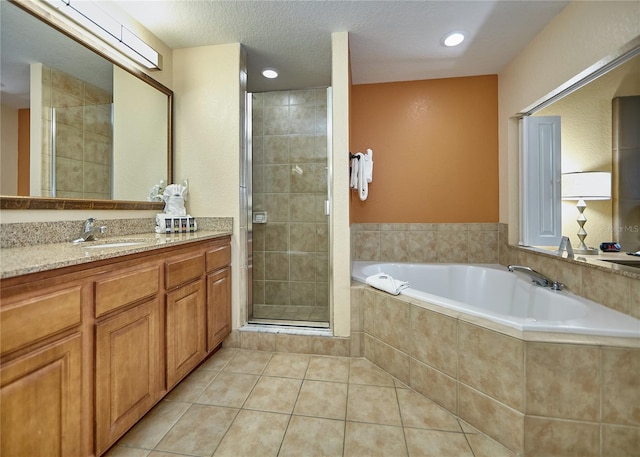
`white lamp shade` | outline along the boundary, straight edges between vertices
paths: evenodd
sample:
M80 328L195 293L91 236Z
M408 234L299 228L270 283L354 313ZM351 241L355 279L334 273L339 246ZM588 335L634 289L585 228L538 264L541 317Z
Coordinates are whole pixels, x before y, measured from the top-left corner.
M611 198L611 173L607 172L575 172L573 173L566 173L562 175L562 198L568 200L607 200Z

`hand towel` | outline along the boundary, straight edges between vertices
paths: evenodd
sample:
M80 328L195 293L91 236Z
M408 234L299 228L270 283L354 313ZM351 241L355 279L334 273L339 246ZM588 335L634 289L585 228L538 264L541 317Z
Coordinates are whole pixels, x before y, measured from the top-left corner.
M390 276L382 272L374 275L372 275L366 278L366 283L377 289L382 290L390 294L394 295L398 295L404 289L410 286L409 282L394 279Z
M350 184L350 188L355 189L359 188L358 187L358 179L359 165L358 154L354 155L351 161L351 171Z
M358 186L359 197L361 201L365 201L368 196L368 186L365 173L366 173L366 158L365 160L366 155L361 153L357 153L360 157L359 162L358 179L358 183L357 188Z
M365 177L367 182L370 183L372 182L373 166L373 152L371 149L367 149L367 151L365 155L364 154L365 164Z

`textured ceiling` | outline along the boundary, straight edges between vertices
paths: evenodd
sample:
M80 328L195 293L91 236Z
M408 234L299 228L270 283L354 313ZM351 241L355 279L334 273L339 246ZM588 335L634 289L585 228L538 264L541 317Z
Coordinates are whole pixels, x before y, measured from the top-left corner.
M111 0L173 49L238 42L246 47L248 58L248 87L253 92L324 86L330 85L331 57L331 32L349 31L353 84L441 78L497 73L569 2L548 0L486 1L369 1L365 0L305 1L171 0ZM467 34L467 40L458 48L446 48L440 44L441 36L453 30L461 30ZM259 74L263 67L276 67L282 76L275 80L266 80Z

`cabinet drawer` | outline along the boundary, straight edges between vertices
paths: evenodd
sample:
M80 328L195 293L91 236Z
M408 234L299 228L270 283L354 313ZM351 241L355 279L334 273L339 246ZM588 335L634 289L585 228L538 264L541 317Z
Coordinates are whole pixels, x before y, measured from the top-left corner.
M201 252L189 256L172 259L166 262L165 267L165 286L168 290L196 279L202 276L205 264L204 261L204 257Z
M220 269L230 264L231 260L231 246L227 243L225 244L214 247L206 252L206 269L207 273Z
M137 270L124 272L117 275L95 281L95 309L96 317L99 317L113 310L135 302L144 298L156 295L159 291L159 281L160 267L157 265Z
M2 329L0 341L3 354L64 330L81 324L81 285L75 285L64 289L55 291L47 291L35 296L21 300L0 310L0 325Z

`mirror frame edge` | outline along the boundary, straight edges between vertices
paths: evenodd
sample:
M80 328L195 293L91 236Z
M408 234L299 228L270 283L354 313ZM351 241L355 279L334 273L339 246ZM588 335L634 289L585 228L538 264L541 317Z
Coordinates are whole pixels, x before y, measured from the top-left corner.
M8 0L9 2L82 45L156 89L167 96L167 134L167 182L173 182L173 91L144 72L128 63L124 57L120 57L115 50L111 49L95 40L90 40L81 33L81 27L69 27L70 24L53 15L47 10L33 1L25 0ZM0 196L0 210L24 209L90 210L104 209L111 210L161 210L165 207L163 202L153 202L118 200L77 199L63 198L15 196Z

